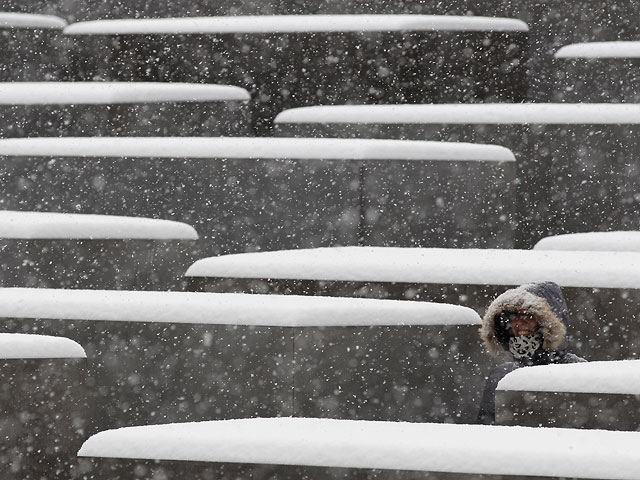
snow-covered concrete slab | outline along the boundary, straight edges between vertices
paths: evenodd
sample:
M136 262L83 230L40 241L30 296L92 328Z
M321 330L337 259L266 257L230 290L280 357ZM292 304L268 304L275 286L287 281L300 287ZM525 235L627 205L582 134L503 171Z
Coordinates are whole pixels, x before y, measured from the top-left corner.
M97 82L0 82L0 105L59 105L114 104L180 102L249 101L251 95L243 88L225 85L210 85L187 83L133 82Z
M140 459L292 465L353 468L407 470L457 473L628 480L637 479L640 471L640 432L616 432L536 428L393 422L376 422L306 418L273 418L269 419L250 419L123 428L102 432L88 439L77 454L81 457L134 458ZM527 446L527 455L522 454L523 445Z
M481 285L519 285L527 282L550 280L567 287L618 288L640 288L640 254L624 252L581 252L525 250L409 248L381 247L337 247L248 253L206 258L195 262L185 274L189 277L249 278L343 281L363 281Z
M136 34L209 34L242 33L248 34L269 33L324 32L369 32L410 31L465 31L524 32L529 30L525 22L516 19L473 16L398 15L257 15L253 16L235 16L118 20L103 20L74 23L65 29L65 35L113 35Z
M40 359L63 358L86 358L86 354L83 348L77 343L67 338L42 335L7 333L0 333L0 359Z
M6 288L0 290L0 318L21 318L166 323L189 323L221 325L280 326L285 327L442 325L480 325L480 319L477 313L469 308L456 305L390 300L321 297L175 292L135 292L131 291Z
M640 41L612 41L610 42L595 42L579 43L563 46L554 55L555 58L582 58L586 59L609 58L640 58Z
M616 231L612 232L594 232L567 234L547 237L540 240L533 248L537 250L563 250L568 251L572 250L585 251L615 251L640 252L640 231Z
M27 334L0 333L0 415L2 419L2 442L0 446L0 457L4 458L0 466L0 478L7 479L48 478L53 474L58 478L73 478L72 468L77 464L76 453L88 436L87 429L87 372L89 364L84 351L80 345L63 334L56 332L54 336ZM4 322L3 331L11 327L10 323Z
M510 150L500 146L450 142L414 141L370 139L271 138L223 137L206 138L200 137L96 137L92 138L68 137L63 138L0 139L0 156L31 157L35 156L58 157L100 157L181 158L303 159L391 160L493 161L510 162L516 159Z
M39 29L53 29L62 30L67 26L67 22L63 19L59 17L48 15L4 12L0 14L0 29L16 28Z
M640 395L640 360L624 360L620 361L594 362L557 365L544 365L518 369L506 375L498 384L497 390L514 391L610 394L621 394Z
M198 240L198 235L194 228L186 224L174 221L144 218L103 215L38 212L0 211L0 239L90 239L94 240L109 239L180 240Z
M434 104L412 105L348 105L301 107L283 111L275 118L275 124L296 123L375 124L636 124L640 123L640 105L635 104L575 103L542 103L496 104Z

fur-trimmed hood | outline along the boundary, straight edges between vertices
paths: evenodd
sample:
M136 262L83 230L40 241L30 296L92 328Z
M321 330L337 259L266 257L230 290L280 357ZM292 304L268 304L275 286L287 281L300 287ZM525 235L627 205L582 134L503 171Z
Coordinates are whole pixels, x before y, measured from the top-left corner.
M566 348L565 337L569 318L567 304L560 288L555 282L537 282L523 285L517 288L508 290L496 298L489 306L483 319L483 323L480 329L480 336L489 352L496 355L508 350L508 341L511 334L509 325L504 325L500 315L504 312L513 312L534 315L540 325L543 338L542 348L549 353L562 351Z

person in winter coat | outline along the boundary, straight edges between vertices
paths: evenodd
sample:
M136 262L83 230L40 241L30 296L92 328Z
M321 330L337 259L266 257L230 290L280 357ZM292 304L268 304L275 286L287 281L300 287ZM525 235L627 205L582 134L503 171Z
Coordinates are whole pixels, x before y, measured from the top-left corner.
M515 369L527 366L584 362L586 360L566 351L566 330L569 319L567 304L559 286L552 282L537 282L523 285L517 288L508 290L496 298L488 307L480 331L480 336L489 352L496 355L508 352L514 360L495 367L488 376L478 416L478 424L495 424L495 392L498 382L507 374Z

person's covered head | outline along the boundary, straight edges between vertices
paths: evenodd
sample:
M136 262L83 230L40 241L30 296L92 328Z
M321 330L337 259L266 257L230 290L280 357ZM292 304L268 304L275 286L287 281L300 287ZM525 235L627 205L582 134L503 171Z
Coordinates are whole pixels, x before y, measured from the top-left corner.
M499 296L490 304L484 317L480 333L482 339L490 352L496 354L507 351L516 359L533 359L565 348L566 327L568 322L568 311L565 299L559 286L552 282L537 282L523 285L517 288L508 290Z

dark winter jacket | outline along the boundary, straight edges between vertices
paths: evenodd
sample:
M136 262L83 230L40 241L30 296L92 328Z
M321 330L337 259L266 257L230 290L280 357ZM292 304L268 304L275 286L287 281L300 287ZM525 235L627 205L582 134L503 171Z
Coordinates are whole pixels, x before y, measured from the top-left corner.
M552 282L529 283L505 292L494 300L487 309L480 332L480 336L490 353L499 354L509 351L509 341L513 334L510 324L505 313L520 313L533 315L540 326L543 338L543 343L533 356L501 364L491 371L487 380L478 417L478 423L491 424L495 423L495 392L498 382L507 374L515 369L527 366L584 362L585 360L566 351L566 331L569 321L569 314L565 299L559 286Z

